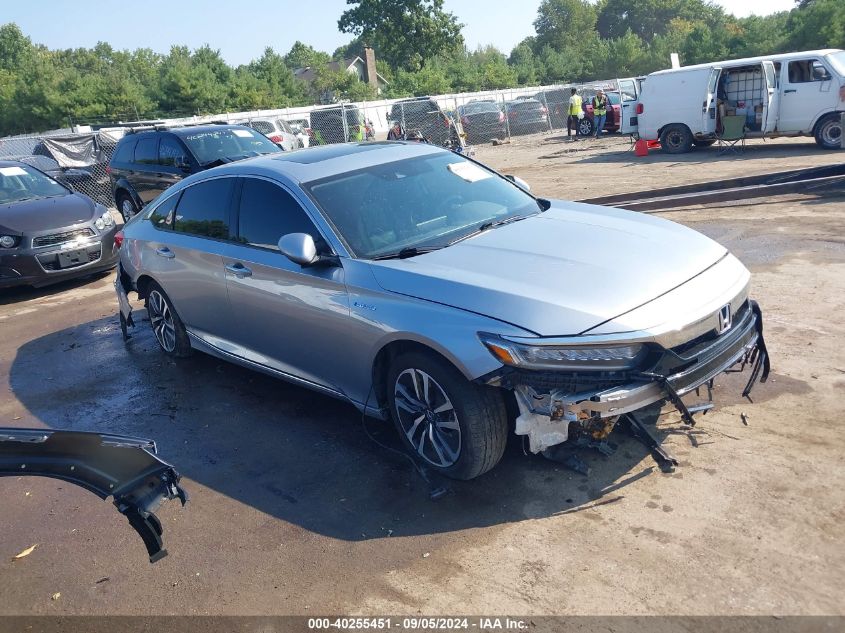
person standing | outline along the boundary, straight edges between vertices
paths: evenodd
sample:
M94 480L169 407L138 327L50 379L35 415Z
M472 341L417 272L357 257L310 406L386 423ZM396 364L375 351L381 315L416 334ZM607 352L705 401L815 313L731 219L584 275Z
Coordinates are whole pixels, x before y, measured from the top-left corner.
M598 89L592 100L594 130L593 134L595 138L604 133L603 132L606 120L608 100L606 96L601 89Z
M577 139L579 135L579 120L583 117L582 104L582 97L577 94L577 90L574 86L571 90L571 95L569 101L569 106L567 122L567 137L572 139L571 130L574 126L575 136L573 140Z
M398 120L393 122L393 124L387 136L387 140L402 140L404 137L404 131L402 128L401 124Z

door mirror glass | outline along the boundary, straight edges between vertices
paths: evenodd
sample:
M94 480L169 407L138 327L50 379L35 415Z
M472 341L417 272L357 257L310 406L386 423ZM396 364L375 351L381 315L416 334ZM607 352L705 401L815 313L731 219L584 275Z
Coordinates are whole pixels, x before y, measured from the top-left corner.
M302 266L308 266L314 263L319 259L316 248L315 242L310 234L302 233L291 233L283 236L279 239L278 245L280 252L293 262Z
M506 178L522 189L526 191L530 191L531 189L529 184L518 176L510 175L505 175L505 179Z

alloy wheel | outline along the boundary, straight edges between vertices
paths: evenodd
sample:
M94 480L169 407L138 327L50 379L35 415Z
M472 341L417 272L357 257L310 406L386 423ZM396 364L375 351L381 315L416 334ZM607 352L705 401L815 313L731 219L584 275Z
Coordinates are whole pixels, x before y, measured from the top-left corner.
M157 340L161 346L166 352L170 353L174 352L176 345L176 333L171 310L164 296L157 289L150 292L148 299L149 313L152 327Z
M443 388L427 372L409 367L397 376L394 387L394 397L396 412L401 428L410 444L421 458L437 467L445 468L454 465L458 460L461 449L461 432L455 408Z

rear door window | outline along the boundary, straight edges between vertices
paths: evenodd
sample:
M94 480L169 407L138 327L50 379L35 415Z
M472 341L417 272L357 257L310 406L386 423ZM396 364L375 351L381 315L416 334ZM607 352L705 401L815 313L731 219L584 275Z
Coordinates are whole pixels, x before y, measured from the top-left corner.
M139 139L136 146L134 156L134 162L141 164L156 164L158 160L157 149L158 141L158 137L149 137Z
M154 208L149 217L150 222L158 229L169 230L173 229L174 212L180 197L179 193L168 198Z
M166 136L161 139L159 147L159 164L174 167L188 163L187 153L185 149L178 140L173 137Z
M184 190L178 203L173 224L174 231L178 232L217 239L228 239L230 235L229 230L229 212L233 188L234 178L217 178L199 183Z
M281 237L290 233L306 233L312 235L319 250L325 250L320 234L302 207L289 193L279 186L266 180L254 178L244 178L240 199L238 219L238 241L243 244L271 250L278 250L278 242Z
M113 156L112 161L114 162L127 163L132 161L135 149L136 141L134 140L126 141L118 146Z

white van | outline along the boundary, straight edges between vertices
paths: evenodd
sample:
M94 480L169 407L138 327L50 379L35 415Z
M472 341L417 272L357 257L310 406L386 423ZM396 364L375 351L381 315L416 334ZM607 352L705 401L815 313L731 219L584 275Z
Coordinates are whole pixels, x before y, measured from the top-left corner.
M667 153L686 153L695 145L711 145L714 141L723 116L746 116L746 137L814 136L818 145L827 149L840 148L842 132L840 115L845 111L845 50L829 49L767 56L703 64L655 72L645 77L636 107L637 119L636 127L627 125L622 132L637 132L642 139L659 141Z

